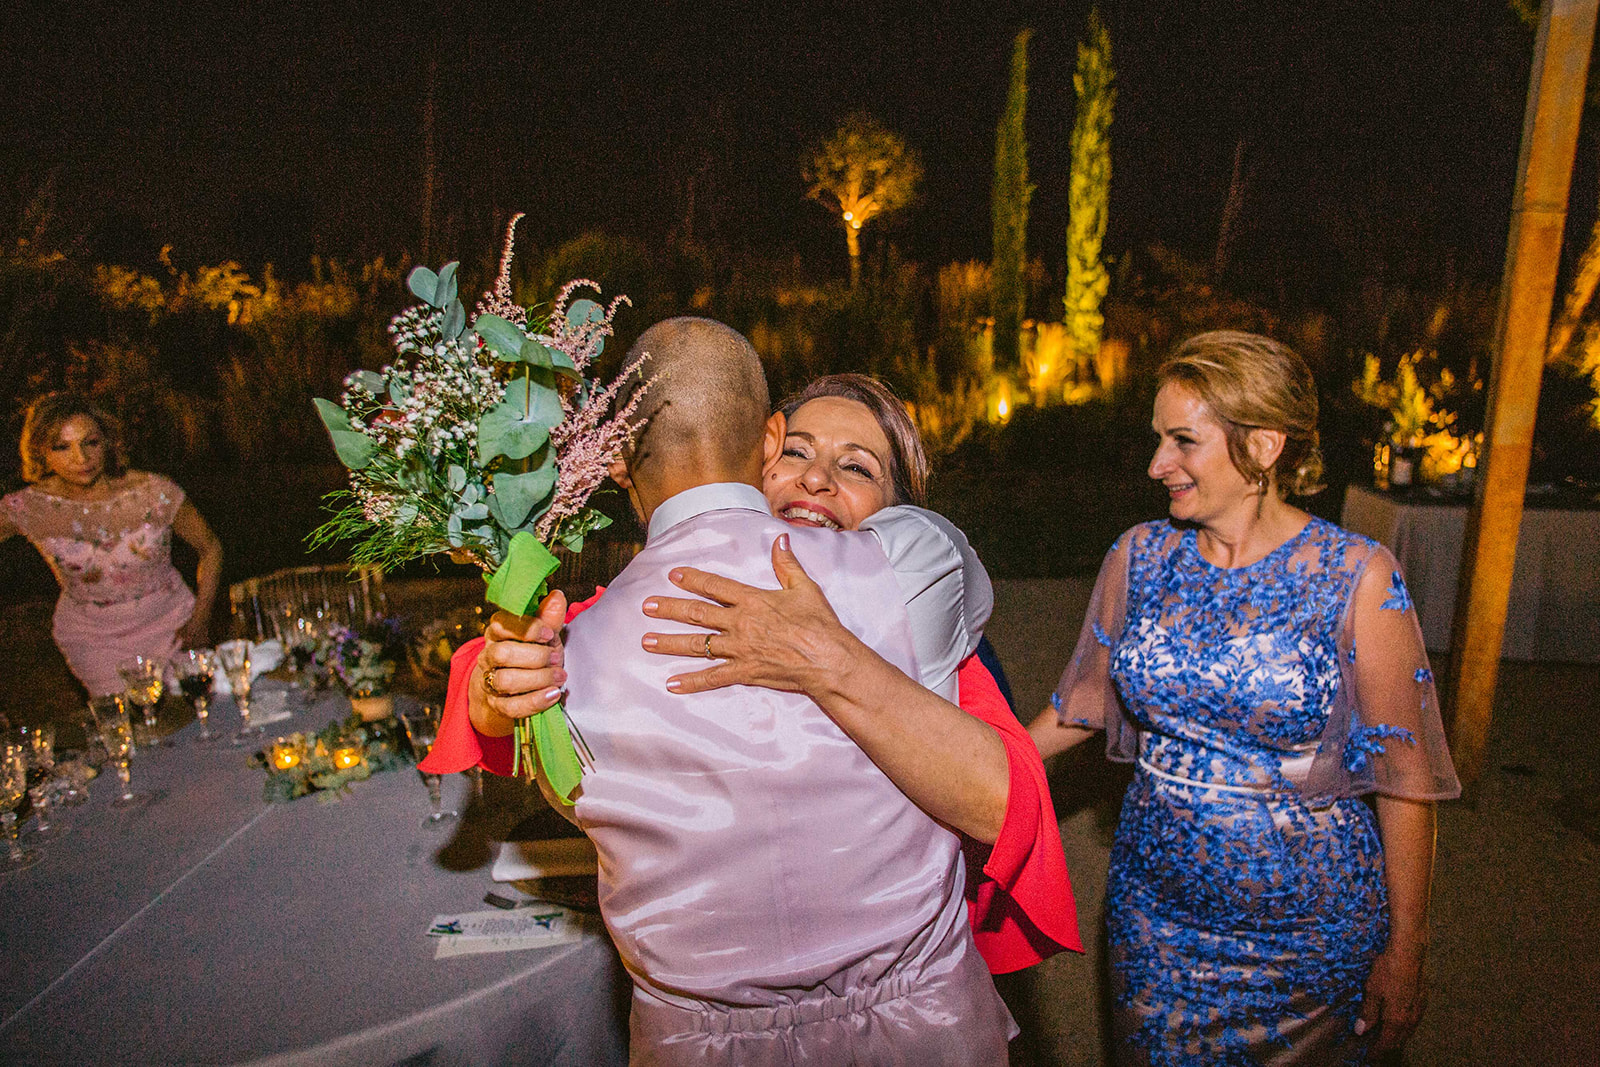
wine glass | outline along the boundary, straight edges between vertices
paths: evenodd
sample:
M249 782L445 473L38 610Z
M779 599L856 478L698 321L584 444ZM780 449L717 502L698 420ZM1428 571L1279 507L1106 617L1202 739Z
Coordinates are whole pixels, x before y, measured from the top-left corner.
M163 692L165 663L159 658L141 655L131 658L118 668L126 686L125 695L129 703L141 709L143 718L144 744L158 743L162 747L171 747L175 743L169 738L155 743L155 731L157 726L156 709Z
M148 800L148 795L134 793L131 784L131 756L134 749L131 725L127 713L115 715L104 715L100 721L100 732L110 760L114 763L117 775L122 784L122 793L113 803L114 807L122 808L136 805Z
M423 706L420 710L403 712L401 719L414 754L420 763L429 753L436 740L440 719L440 710L431 706ZM418 770L428 790L431 812L423 821L423 826L435 826L460 817L455 810L442 810L441 775L423 772Z
M25 745L25 760L34 774L35 783L28 791L33 813L37 818L31 834L33 840L50 840L60 836L63 831L62 826L50 824L49 807L53 794L66 791L57 785L53 773L55 765L54 748L56 731L53 722L21 727L19 733Z
M20 848L17 842L17 818L15 811L26 792L27 761L24 747L4 741L0 746L0 823L6 838L8 852L2 866L9 871L21 870L38 863L39 855L36 850Z
M219 735L209 729L209 703L214 683L217 664L217 654L211 649L188 649L178 652L174 659L173 664L181 692L192 703L200 726L198 740L203 743L213 742Z
M251 659L251 647L249 642L241 640L227 643L217 648L218 661L226 676L240 713L242 727L233 737L231 743L236 746L243 745L251 738L264 733L263 727L250 723Z

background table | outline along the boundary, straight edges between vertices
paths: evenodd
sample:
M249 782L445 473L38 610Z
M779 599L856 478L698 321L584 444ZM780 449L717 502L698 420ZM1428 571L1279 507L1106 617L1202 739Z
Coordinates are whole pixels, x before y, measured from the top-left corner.
M428 796L409 767L360 782L336 805L309 798L272 806L261 802L263 772L248 765L245 749L194 744L192 725L179 733L183 748L142 751L134 756L134 788L160 796L147 807L112 809L117 786L110 771L92 783L90 803L60 812L68 834L44 845L38 866L0 878L0 1061L31 1064L202 1063L478 1065L506 1062L582 1066L626 1063L627 978L599 925L579 943L534 950L436 960L425 928L435 914L484 910L488 855L464 857L450 848L452 871L439 862L452 831L422 828ZM326 703L268 728L270 734L315 730L340 715L338 704ZM448 776L445 799L465 811L470 783L461 776ZM221 700L213 725L232 732L238 719Z
M1600 510L1564 510L1530 506L1523 512L1502 655L1510 659L1600 663ZM1348 529L1370 536L1387 546L1400 561L1430 651L1446 651L1449 646L1467 510L1465 505L1414 497L1403 499L1352 485L1344 501L1341 524Z

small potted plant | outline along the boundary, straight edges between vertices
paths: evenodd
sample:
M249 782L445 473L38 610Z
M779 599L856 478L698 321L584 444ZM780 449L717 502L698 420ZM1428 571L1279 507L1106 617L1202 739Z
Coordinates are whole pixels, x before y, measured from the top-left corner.
M404 652L398 621L393 619L377 619L357 629L337 625L330 628L321 654L329 674L339 682L349 698L353 708L363 721L373 722L392 717L394 709L391 687L398 659Z

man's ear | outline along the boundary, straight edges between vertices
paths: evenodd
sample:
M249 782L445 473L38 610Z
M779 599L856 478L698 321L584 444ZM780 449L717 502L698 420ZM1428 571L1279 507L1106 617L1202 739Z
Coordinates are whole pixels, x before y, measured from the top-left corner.
M611 479L620 487L626 489L632 489L633 483L626 462L622 457L618 456L609 463L608 472Z
M786 417L781 410L773 413L766 422L763 440L763 470L771 466L782 453L786 436Z

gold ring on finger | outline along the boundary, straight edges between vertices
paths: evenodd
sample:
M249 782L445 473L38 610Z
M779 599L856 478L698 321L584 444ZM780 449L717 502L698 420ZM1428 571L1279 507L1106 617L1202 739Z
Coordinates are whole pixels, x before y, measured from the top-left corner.
M497 697L502 697L505 695L499 688L496 682L496 673L499 667L491 667L485 672L484 683L486 691L492 696Z
M714 658L711 647L712 634L708 633L704 635L704 645L702 654L704 658Z

